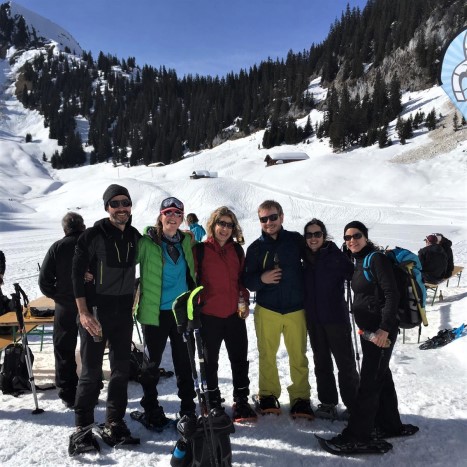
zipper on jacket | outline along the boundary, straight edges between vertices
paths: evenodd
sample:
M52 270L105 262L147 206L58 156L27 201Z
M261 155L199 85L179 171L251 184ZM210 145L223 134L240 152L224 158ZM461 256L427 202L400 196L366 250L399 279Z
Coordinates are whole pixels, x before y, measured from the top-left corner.
M104 284L103 283L103 262L101 259L100 264L100 285Z
M117 245L115 241L114 244L114 245L116 249L117 253L117 255L119 263L121 263L120 253Z
M264 270L266 266L267 260L269 253L269 251L267 251L263 260L263 266L262 264L263 270Z

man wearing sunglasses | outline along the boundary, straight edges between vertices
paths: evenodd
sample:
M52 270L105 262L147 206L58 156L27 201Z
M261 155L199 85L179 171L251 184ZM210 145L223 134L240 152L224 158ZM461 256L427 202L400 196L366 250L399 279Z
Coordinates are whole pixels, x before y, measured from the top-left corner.
M79 316L80 349L82 364L82 370L78 384L75 402L75 422L77 429L70 437L69 454L73 455L98 449L98 444L92 433L92 426L94 422L94 408L96 404L102 379L102 366L104 351L108 340L111 373L109 382L105 425L102 431L103 439L110 444L133 444L140 441L132 437L124 421L124 417L128 400L127 391L133 323L132 308L135 278L136 246L141 235L131 224L131 198L127 188L112 183L103 194L104 207L108 214L108 218L101 219L79 237L73 259L72 280ZM83 278L87 270L92 273L94 280L85 284Z
M292 384L287 388L290 401L290 412L293 417L314 418L310 403L310 392L308 362L306 355L306 324L304 308L303 271L302 260L304 256L305 244L303 236L297 232L291 232L282 228L284 214L280 204L272 200L266 200L258 207L258 215L262 231L262 235L249 246L246 256L244 278L244 285L250 290L256 292L256 302L254 318L259 354L259 399L255 401L258 410L262 413L280 413L280 405L278 401L281 393L281 388L276 360L282 334L289 357L290 373Z

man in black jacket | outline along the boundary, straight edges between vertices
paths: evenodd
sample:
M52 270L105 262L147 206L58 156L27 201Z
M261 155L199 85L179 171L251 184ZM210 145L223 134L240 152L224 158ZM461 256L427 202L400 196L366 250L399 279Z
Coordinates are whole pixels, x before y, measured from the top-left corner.
M127 392L133 324L132 308L135 276L136 244L141 236L137 230L131 226L131 212L132 202L128 190L123 186L111 184L103 194L104 207L110 216L96 222L92 228L88 228L78 239L74 256L72 274L73 285L79 316L79 328L81 347L82 372L79 379L75 403L75 422L77 429L70 437L69 454L72 455L99 449L92 432L94 421L94 407L97 402L102 374L102 365L105 346L108 341L111 372L108 388L106 419L102 434L103 439L110 444L133 444L140 441L132 437L123 419L128 401ZM83 280L84 275L89 269L95 281L86 285Z
M74 296L71 277L73 256L78 237L86 229L82 216L74 212L69 212L62 218L62 226L65 236L50 247L43 261L39 275L39 286L42 293L55 301L54 327L53 336L55 363L55 383L59 391L58 394L68 409L74 407L78 379L76 368L75 351L77 343L78 330L77 317L77 308Z
M426 242L426 246L419 250L418 254L422 267L422 276L425 283L439 283L446 277L446 273L448 262L447 256L442 246L437 244L438 240L436 235L427 235Z

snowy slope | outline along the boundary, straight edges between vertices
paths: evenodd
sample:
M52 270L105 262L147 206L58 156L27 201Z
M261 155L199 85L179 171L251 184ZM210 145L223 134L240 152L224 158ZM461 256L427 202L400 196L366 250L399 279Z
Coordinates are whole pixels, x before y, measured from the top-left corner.
M110 182L127 186L134 202L133 222L139 230L155 221L161 199L173 194L185 202L187 211L195 211L203 224L215 207L225 204L234 209L244 230L247 245L261 232L255 210L263 199L274 198L284 206L286 229L301 231L309 218L318 217L326 223L337 244L341 242L343 226L350 220L359 219L369 225L371 238L381 245L404 246L416 251L424 245L423 239L431 232L442 232L452 240L456 264L467 265L466 154L465 130L451 135L452 108L439 87L406 96L406 112L422 109L427 113L434 107L445 116L446 129L437 130L436 139L422 130L403 147L392 134L395 144L383 150L373 147L333 155L326 142L311 138L311 144L257 150L264 132L258 132L245 139L229 142L166 167L113 167L111 163L54 172L42 158L43 152L51 156L57 144L49 140L41 118L37 113L25 111L14 98L9 74L14 73L5 60L0 67L6 75L0 79L0 248L6 253L7 263L4 292L12 293L14 282L19 282L32 300L40 295L37 283L37 267L51 243L62 236L60 220L68 210L79 210L88 225L105 216L101 195ZM408 343L397 342L392 365L404 422L420 425L421 433L410 439L394 441L394 450L381 458L366 458L372 465L465 465L465 441L467 433L467 411L465 400L467 381L467 339L463 338L440 350L420 351L416 343L417 331L408 331ZM0 395L0 463L4 466L30 464L47 466L96 464L167 466L176 437L174 432L151 433L129 420L130 429L142 438L141 446L126 450L103 449L101 456L88 455L78 459L68 459L66 452L68 438L73 426L73 413L64 409L58 402L54 391L39 393L39 405L46 410L43 415L30 415L34 405L30 393L17 398ZM277 356L284 390L280 398L285 413L279 417L261 417L256 426L239 426L232 438L234 466L352 465L362 463L362 458L334 458L319 449L312 433L328 435L343 430L343 422L297 422L289 419L286 386L290 384L287 355L282 345ZM459 287L442 288L445 300L428 307L429 327L422 332L422 339L436 334L439 329L456 326L466 320L467 280L465 275ZM52 345L46 345L42 353L35 347L35 372L39 385L53 381ZM265 168L265 154L276 152L305 151L310 160ZM252 318L248 322L251 390L256 392L258 377L257 350ZM174 416L178 409L174 380L167 380L160 384L161 400L168 414ZM220 380L228 411L231 406L231 376L227 356L221 353ZM216 179L189 180L189 176L195 168L219 172ZM142 390L131 382L129 409L137 409ZM312 367L312 356L309 352L313 405L318 403ZM106 387L95 415L98 421L103 421ZM169 348L162 363L167 368L172 368ZM34 142L26 144L23 137L30 132Z

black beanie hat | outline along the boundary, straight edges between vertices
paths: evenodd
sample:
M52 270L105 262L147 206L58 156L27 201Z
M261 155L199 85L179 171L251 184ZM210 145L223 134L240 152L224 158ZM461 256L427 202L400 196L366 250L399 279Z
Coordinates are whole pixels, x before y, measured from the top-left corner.
M344 231L344 236L345 234L345 233L348 229L353 228L358 229L364 235L367 240L368 238L368 229L362 222L358 221L351 221L345 226Z
M103 195L104 207L106 210L108 202L114 197L119 195L123 195L126 196L131 202L131 198L128 191L125 187L115 184L111 184L105 191Z

